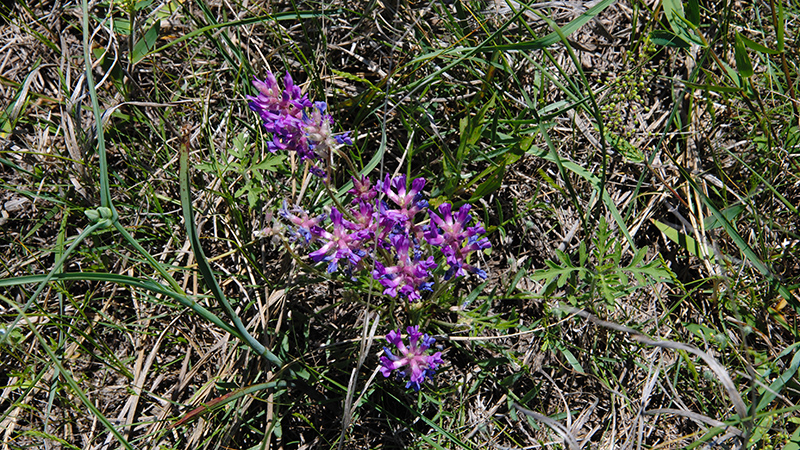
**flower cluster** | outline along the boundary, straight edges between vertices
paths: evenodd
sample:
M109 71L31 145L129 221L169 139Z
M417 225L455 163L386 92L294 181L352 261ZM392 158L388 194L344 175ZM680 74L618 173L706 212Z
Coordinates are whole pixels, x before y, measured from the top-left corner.
M406 177L402 175L392 179L387 176L384 180L373 185L367 177L353 178L354 187L348 192L355 197L344 212L334 207L330 212L330 232L321 226L322 216L312 219L298 208L291 212L285 207L281 210L281 215L295 226L291 228L293 237L302 244L317 243L320 247L308 254L315 263L325 263L330 274L340 270L348 275L372 267L371 276L382 285L384 294L394 297L400 296L412 302L421 299L422 291L431 291L433 284L432 271L438 267L434 250L443 255L446 268L444 279L459 277L472 273L485 279L487 273L468 262L469 254L491 247L488 239L482 236L486 230L478 223L471 226L470 205L463 205L454 216L451 212L452 205L446 203L439 206L439 214L428 209L428 202L423 199L424 178L413 179L410 189L406 187Z
M334 122L332 117L326 113L327 105L324 101L312 103L294 82L288 71L284 78L284 89L281 90L274 75L269 71L265 80L254 79L252 83L258 91L257 97L247 96L250 108L261 116L265 129L273 135L272 141L268 143L268 149L272 152L279 150L296 151L301 160L324 161L332 149L343 144L352 145L352 141L347 133L335 136L330 129ZM311 172L319 175L325 175L321 168L314 166Z
M399 331L390 331L386 336L386 340L397 348L401 356L395 355L388 347L384 347L385 356L380 357L381 366L380 370L384 377L388 377L396 370L397 378L403 378L410 373L410 378L405 388L413 387L415 391L420 391L420 384L433 376L439 365L443 363L440 351L430 355L425 354L435 341L433 337L420 333L418 326L407 327L409 342L408 348L404 343Z
M410 302L421 300L423 291L432 291L435 270L442 264L441 274L446 281L472 273L486 279L485 272L469 262L471 254L491 247L483 226L470 215L471 205L463 204L455 212L453 204L443 203L433 211L424 197L425 178L417 178L408 183L405 175L393 178L387 176L373 184L368 177L353 178L352 201L346 206L332 207L328 213L313 217L299 207L288 207L285 201L278 212L287 226L276 223L256 233L258 237L276 236L288 229L288 239L310 249L309 256L314 263L324 264L329 273L340 271L351 277L357 272L371 269L370 275L382 285L386 295L405 298ZM273 73L268 73L266 79L252 81L259 93L256 97L248 96L250 108L259 114L266 130L272 134L272 141L267 144L270 151L285 150L297 152L301 160L328 162L331 151L343 144L353 145L347 133L335 136L330 132L334 121L326 112L326 104L322 102L312 103L293 82L287 72L282 91ZM380 369L386 378L394 373L401 379L410 374L406 387L419 391L422 383L433 376L442 361L441 352L426 354L436 340L414 326L408 327L409 345L405 345L399 331L391 331L385 339L399 351L398 356L385 346ZM322 168L312 165L311 172L322 177L326 176Z

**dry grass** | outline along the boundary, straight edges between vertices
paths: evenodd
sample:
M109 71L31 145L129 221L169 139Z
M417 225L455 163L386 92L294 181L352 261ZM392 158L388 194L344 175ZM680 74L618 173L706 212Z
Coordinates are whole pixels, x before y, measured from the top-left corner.
M701 78L694 78L699 51L653 46L647 33L667 26L658 3L614 3L567 39L544 50L465 51L483 45L514 45L552 32L544 17L564 26L596 3L550 2L544 4L439 2L387 4L377 2L299 3L296 10L314 12L298 19L293 5L280 3L176 2L143 5L136 15L137 39L124 34L125 5L91 4L93 68L104 124L112 197L122 224L194 300L224 318L202 278L184 228L178 184L178 151L182 127L191 137L193 207L206 256L246 328L290 365L279 368L252 353L237 339L164 294L105 279L51 281L0 350L0 434L3 449L117 448L124 445L98 418L104 416L133 448L682 448L698 442L713 427L722 429L713 442L736 447L753 435L757 446L782 445L797 437L795 346L797 341L798 217L787 205L799 205L796 120L788 95L764 82L755 85L757 115L735 93L685 89L687 80L716 87L726 81L718 66L703 59ZM327 101L340 126L358 138L352 155L361 166L382 153L378 170L427 176L432 199L446 196L445 156L460 147L459 120L474 117L494 97L480 138L459 169L464 181L451 191L454 201L469 201L486 169L503 164L502 183L473 203L490 232L493 250L482 258L491 276L485 285L470 279L417 311L390 304L362 283L330 278L277 245L251 237L281 200L314 197L287 168L303 168L292 160L262 183L248 184L249 170L201 169L200 163L236 163L232 140L246 130L250 153L266 158L265 140L245 102L250 76L287 70L317 99ZM0 160L0 279L47 274L72 240L90 225L83 211L100 205L97 133L84 72L80 4L32 2L17 4L0 30L0 96L4 110ZM601 215L611 226L607 240L619 244L624 267L638 248L648 246L645 262L662 258L673 279L618 296L614 308L605 308L601 289L578 279L550 286L536 275L565 252L577 266L581 242L594 249ZM415 395L375 374L381 335L414 313L439 336L447 363L432 384ZM69 259L62 272L121 275L166 283L152 264L113 230L92 234ZM710 204L739 211L730 221L791 295L788 302L742 252L729 231L709 226ZM7 285L0 292L0 320L7 325L16 319L37 285ZM712 253L699 258L668 238L657 223L671 225ZM156 21L160 26L154 52L133 63L131 49ZM711 23L704 29L723 61L734 62L726 33ZM773 404L756 409L771 383L791 371ZM567 162L604 181L609 203L598 197L593 182ZM726 24L755 23L758 13L746 7ZM504 162L525 135L533 146ZM604 108L597 118L585 96L591 91ZM776 31L767 20L752 27L772 38ZM621 212L631 240L625 237L609 205ZM611 135L624 137L633 150L606 142ZM258 189L258 203L249 203L244 189ZM338 187L349 177L343 168L333 174ZM257 388L228 402L249 385Z

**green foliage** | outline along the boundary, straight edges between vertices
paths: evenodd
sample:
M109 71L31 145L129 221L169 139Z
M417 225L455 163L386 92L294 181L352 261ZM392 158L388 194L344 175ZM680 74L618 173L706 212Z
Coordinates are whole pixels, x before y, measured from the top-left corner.
M268 153L261 158L256 151L256 146L249 141L249 135L245 130L232 139L232 145L227 152L213 153L211 161L194 165L195 168L222 180L231 187L236 187L231 196L237 199L244 197L251 212L263 199L271 197L271 183L266 174L270 172L276 172L283 167L286 155Z
M546 261L547 268L537 271L532 278L544 280L545 285L544 293L549 296L556 289L566 289L570 303L574 306L598 311L596 299L601 296L607 309L613 311L621 299L632 294L637 290L651 286L655 283L670 282L674 276L659 258L647 263L642 264L648 249L644 247L637 250L627 264L623 265L623 246L618 240L612 239L613 232L609 228L604 218L601 218L595 235L592 239L593 246L588 250L584 241L580 244L576 264L564 251L556 250L558 261Z
M797 4L760 2L726 10L696 0L622 4L604 0L568 21L537 3L458 1L423 4L367 2L356 10L334 3L250 4L143 0L98 3L43 21L37 5L18 4L21 50L31 41L47 50L22 73L0 76L9 101L0 111L0 219L2 223L0 373L5 389L0 405L0 423L17 423L16 431L0 430L11 448L65 447L272 448L303 445L350 448L523 448L566 439L558 431L569 430L583 447L626 433L641 447L738 446L732 430L743 432L748 448L800 448L797 322L798 198L797 55L786 42L798 17ZM321 212L348 191L347 170L337 166L331 187L289 172L290 160L266 151L243 99L267 66L278 74L289 68L303 89L321 96L358 142L347 154L360 174L398 173L427 177L431 204L471 202L491 236L493 252L479 255L492 270L488 281L448 283L428 301L412 305L382 299L371 276L336 280L291 249L252 239L265 208L286 198ZM383 334L410 321L428 328L447 360L434 381L415 396L376 370ZM653 352L652 348L592 323L551 313L561 298L624 326L631 313L642 319L633 328L711 353L747 403L747 417L731 417L730 396L707 361L686 350ZM549 250L569 222L587 239L572 253ZM633 416L655 431L643 439L620 423ZM531 294L532 279L544 281L542 295ZM679 229L669 225L671 213L687 219ZM691 420L675 417L676 404L693 415ZM82 34L84 52L69 40ZM518 414L516 404L541 415ZM648 289L656 283L672 283L668 289ZM584 400L596 397L602 406L596 409ZM177 132L179 121L192 133Z

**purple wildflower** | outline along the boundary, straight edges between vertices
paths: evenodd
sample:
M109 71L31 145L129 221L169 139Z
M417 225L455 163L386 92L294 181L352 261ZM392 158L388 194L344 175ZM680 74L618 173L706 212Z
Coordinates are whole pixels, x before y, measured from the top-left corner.
M297 152L301 160L324 160L332 149L340 145L353 145L348 133L337 136L332 135L331 127L334 122L331 116L325 113L328 105L324 102L311 103L306 94L302 94L300 88L294 84L288 71L284 79L284 90L281 91L277 81L272 73L268 71L266 80L253 79L253 84L259 92L257 97L247 96L250 108L261 116L266 131L273 133L273 139L267 143L269 151L286 150ZM310 113L306 112L306 108L311 108Z
M406 383L406 388L412 387L415 391L419 392L421 383L433 376L439 365L443 364L440 351L430 355L425 354L434 342L434 338L419 332L419 326L411 326L407 328L410 346L406 347L399 332L392 330L386 336L386 340L397 348L401 356L394 355L388 347L384 347L385 356L380 357L381 366L380 370L384 377L389 377L393 371L398 370L397 375L400 379L407 375L406 368L410 371L410 380Z
M315 165L313 165L309 168L309 172L314 175L318 177L324 179L322 180L326 179L326 175L325 171L321 168Z
M268 71L266 79L262 81L254 78L253 84L259 92L257 97L247 96L250 108L261 116L267 131L283 135L286 130L297 126L301 120L303 108L312 106L306 95L302 94L299 87L295 86L289 73L287 71L284 81L285 89L281 91L274 75Z
M327 272L332 273L337 270L339 261L344 259L353 266L357 265L366 253L361 247L362 240L371 238L372 232L368 230L358 230L357 225L344 219L341 213L336 208L332 208L330 215L333 226L333 232L329 232L318 226L312 226L311 233L318 236L320 240L327 241L321 248L308 254L314 262L328 262Z
M470 253L492 247L487 238L479 236L485 233L484 227L480 224L473 226L467 226L472 219L469 213L471 205L463 204L456 214L452 214L452 205L447 202L438 207L441 217L431 210L428 211L432 224L423 234L430 245L440 246L445 255L449 267L445 275L445 279L462 276L472 272L482 278L486 278L486 272L467 263L467 258Z
M295 240L302 237L302 243L306 244L312 241L315 237L311 230L319 225L325 218L324 214L311 218L306 211L298 207L293 207L290 212L284 199L283 205L279 210L279 214L285 219L292 223L295 227L289 229L290 237Z
M428 207L428 202L422 199L422 191L427 181L423 178L417 178L412 181L411 189L406 190L406 176L402 175L392 179L387 175L383 182L377 184L376 188L379 192L383 192L388 198L400 208L399 210L387 210L386 215L392 220L401 224L413 222L414 215Z
M373 278L379 281L386 289L382 292L395 298L399 294L405 297L411 302L422 299L420 291L425 290L431 291L433 283L429 281L431 270L437 266L432 255L423 260L419 251L411 246L411 241L405 234L395 234L390 236L390 241L396 252L397 260L395 265L387 267L377 260L373 272Z
M378 193L372 185L368 177L363 175L360 179L352 176L353 188L348 191L348 193L354 195L352 203L363 202L371 202L374 200Z

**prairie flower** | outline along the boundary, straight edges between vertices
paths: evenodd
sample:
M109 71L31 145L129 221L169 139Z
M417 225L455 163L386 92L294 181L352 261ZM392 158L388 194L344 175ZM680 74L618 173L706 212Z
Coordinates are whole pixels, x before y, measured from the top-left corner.
M401 355L395 355L388 347L384 347L384 356L380 356L381 372L387 379L395 370L399 379L410 375L406 388L412 387L416 392L420 390L421 384L427 379L431 379L437 369L443 362L440 351L430 355L426 354L430 347L435 342L434 338L419 332L419 326L411 326L407 328L409 340L409 346L405 345L399 331L390 331L386 336L386 340L398 350Z

